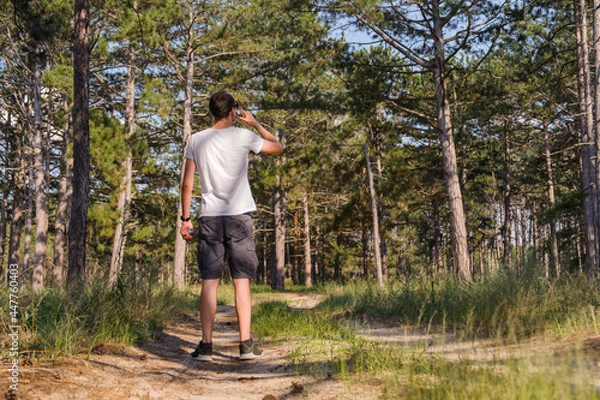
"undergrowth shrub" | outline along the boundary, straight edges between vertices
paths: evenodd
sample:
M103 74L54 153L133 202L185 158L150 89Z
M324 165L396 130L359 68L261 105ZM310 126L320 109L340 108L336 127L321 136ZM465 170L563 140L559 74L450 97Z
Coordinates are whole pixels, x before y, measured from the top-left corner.
M19 301L20 323L23 350L42 352L49 355L67 355L88 349L99 343L130 344L139 344L162 329L183 311L192 309L195 298L188 292L181 292L170 286L161 286L138 280L118 281L111 289L98 279L69 292L63 289L47 288L38 293L25 288L21 291Z

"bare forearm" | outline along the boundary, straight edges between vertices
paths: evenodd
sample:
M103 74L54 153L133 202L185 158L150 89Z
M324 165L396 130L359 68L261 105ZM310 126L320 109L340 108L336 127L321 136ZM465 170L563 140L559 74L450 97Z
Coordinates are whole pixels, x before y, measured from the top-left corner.
M193 225L191 218L191 204L194 178L195 164L193 160L187 159L185 163L180 192L180 198L182 213L181 215L182 219L180 229L180 234L184 240L190 240L194 237L192 231Z
M192 193L192 188L184 182L183 182L180 195L181 199L182 215L185 219L186 218L190 216Z
M193 160L187 159L185 163L180 193L180 199L182 210L182 217L186 218L190 217L191 209L191 204L194 180L195 164Z
M253 124L253 127L259 134L262 138L268 141L275 143L279 143L277 137L270 132L270 131L265 128L257 121Z

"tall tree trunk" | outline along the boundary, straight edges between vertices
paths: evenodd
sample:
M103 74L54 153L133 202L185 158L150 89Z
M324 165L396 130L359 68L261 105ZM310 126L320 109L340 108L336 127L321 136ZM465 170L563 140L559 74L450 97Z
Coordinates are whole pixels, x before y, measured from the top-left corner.
M23 221L24 207L22 203L17 201L23 198L15 192L15 198L14 196L12 215L10 229L9 247L8 254L9 260L9 265L20 265L20 238L23 225Z
M380 237L380 247L382 268L382 272L384 281L387 282L389 278L388 265L387 245L385 231ZM383 181L383 169L381 161L381 156L378 154L376 163L377 167L378 179L380 185ZM384 203L383 194L380 194L378 201L378 215L383 218L384 212Z
M455 257L459 275L466 280L472 280L467 238L466 221L464 210L461 189L458 177L456 152L454 143L449 102L446 88L444 39L442 27L442 21L440 15L434 15L435 45L435 58L434 75L436 90L435 94L438 114L437 119L440 137L447 190L449 198L449 205L452 239L454 247ZM433 9L439 11L439 0L434 0Z
M370 258L369 247L368 234L369 230L366 223L365 218L361 218L361 227L360 229L361 233L362 255L362 275L365 280L370 280L369 272Z
M321 235L319 224L315 224L315 246L314 246L316 253L314 259L314 274L315 282L319 282L324 283L326 276L326 262L324 259L323 254L325 251L325 237Z
M63 128L63 140L61 160L61 176L59 182L59 187L55 220L54 255L53 282L56 286L61 287L64 285L64 280L66 268L66 237L72 192L72 170L73 160L68 149L71 141L70 134L70 121L67 116ZM65 98L63 105L65 111L69 108Z
M522 227L523 227L521 223L522 219L522 211L523 211L521 207L517 207L515 211L515 220L513 224L514 228L515 236L515 256L517 261L515 269L519 275L522 271L521 269L523 265L522 261L523 259L523 237L524 233Z
M185 93L184 108L182 140L184 155L182 156L181 169L180 188L183 181L183 169L185 161L184 157L188 142L192 132L192 127L191 123L192 115L193 93L194 69L194 49L192 45L192 34L190 28L190 34L187 57ZM179 289L183 289L185 285L186 266L185 261L186 247L186 242L179 233L181 228L181 224L182 208L181 203L179 203L176 222L175 241L174 269L173 274L173 284ZM193 20L193 11L191 6L189 10L191 20Z
M580 135L581 151L581 170L582 188L586 195L583 206L584 210L584 221L585 243L587 258L586 269L590 272L597 268L598 253L596 215L595 211L596 207L593 195L596 181L593 160L596 155L592 130L594 125L590 79L587 8L585 0L575 0L574 6L575 11L578 67L578 91L581 131Z
M484 256L485 248L482 240L479 246L479 263L480 279L481 281L485 281L486 277L486 269L484 260Z
M549 133L546 128L544 131L544 140L547 176L548 194L549 208L553 209L555 205L555 199L554 184L552 163L551 154ZM550 262L554 273L558 278L561 274L561 268L559 260L558 241L556 225L556 219L553 215L549 221L550 233Z
M305 276L304 282L306 287L308 288L312 287L313 283L312 276L312 261L310 225L309 209L308 196L306 192L304 192L302 200L303 207L304 221L304 278Z
M550 263L550 257L548 252L543 252L542 256L537 259L542 262L544 266L545 277L548 279L551 278L552 275ZM540 232L541 239L543 240L547 240L548 238L548 234L545 230Z
M89 17L90 6L89 0L74 0L74 45L73 49L74 89L73 120L73 169L78 172L73 174L73 191L70 220L68 234L68 260L67 285L74 286L85 279L86 261L86 225L89 194L89 179L90 159L89 136Z
M273 196L273 213L274 241L271 266L271 288L278 290L283 290L285 281L285 252L286 230L286 200L287 194L284 188L284 182L280 173L276 172L276 187ZM286 141L285 132L276 131L276 135L280 136L279 140L285 149ZM277 160L277 166L282 165L286 160L284 155Z
M339 252L336 252L334 260L334 264L333 279L336 281L340 281L342 277L341 264ZM336 236L336 244L339 248L342 243L342 236L339 232Z
M376 265L377 279L380 289L383 289L385 284L382 267L379 230L379 221L378 212L377 195L375 191L374 181L369 154L368 141L364 145L366 164L368 176L371 199L372 222L373 226L373 245Z
M504 190L503 196L504 200L504 213L503 236L503 253L502 262L505 269L509 270L511 266L511 228L512 224L511 203L511 199L512 195L511 190L511 150L508 130L505 126L504 142L505 158L505 163L504 167L505 171Z
M440 207L439 202L436 197L432 201L432 211L431 222L432 226L431 230L432 237L431 260L434 270L440 273L444 273L443 253L442 232L441 234Z
M33 181L32 177L33 173L31 159L31 154L27 154L27 157L23 161L23 169L28 172L24 175L27 177L25 183L25 192L27 206L24 213L24 223L23 251L22 266L23 272L21 277L22 283L30 283L31 272L32 268L31 255L31 244L33 225L33 209L34 211L33 203L34 189L31 184Z
M596 247L597 255L595 267L597 271L600 267L600 176L600 87L600 0L593 0L593 21L594 65L594 112L595 117L594 122L594 145L595 157L592 158L595 165L595 184L593 188L593 204L595 205L596 233Z
M300 230L299 213L297 209L294 213L294 238L293 253L288 251L288 258L291 254L292 260L291 259L292 269L292 276L294 285L300 285L300 255L299 251L300 247Z
M266 285L270 283L269 262L269 253L270 249L269 242L269 236L266 231L265 227L266 223L262 223L262 229L264 233L262 234L263 240L263 278L262 283Z
M274 248L271 278L271 288L278 290L284 290L285 265L285 246L286 228L285 224L286 212L286 196L284 191L279 186L275 191L273 197L274 223ZM279 175L277 180L280 180Z
M125 113L127 121L126 146L126 157L122 164L124 174L120 189L117 207L118 207L119 217L114 235L113 245L109 275L109 285L113 285L117 280L122 268L124 250L125 248L130 212L130 206L132 199L132 179L133 169L132 154L130 142L136 127L135 118L135 85L136 81L134 64L135 58L135 53L134 49L131 45L128 50L129 56L127 71L126 96L126 108Z
M37 59L35 63L34 81L33 90L34 114L34 134L33 149L34 163L33 167L35 178L35 208L36 222L35 245L35 253L34 266L32 278L32 287L34 291L42 291L44 284L45 266L46 260L48 227L49 223L48 210L48 202L46 184L46 177L44 163L44 152L42 126L41 87L41 60Z
M576 250L577 259L578 263L577 268L578 273L583 274L584 264L582 252L582 247L581 241L579 236L576 236L575 244Z
M21 234L24 222L25 204L24 197L26 189L25 178L26 157L24 155L25 150L23 145L16 140L14 144L13 160L18 160L18 164L13 164L14 169L13 172L11 185L13 189L12 214L10 229L8 256L9 265L19 265L22 272L24 267L20 264Z

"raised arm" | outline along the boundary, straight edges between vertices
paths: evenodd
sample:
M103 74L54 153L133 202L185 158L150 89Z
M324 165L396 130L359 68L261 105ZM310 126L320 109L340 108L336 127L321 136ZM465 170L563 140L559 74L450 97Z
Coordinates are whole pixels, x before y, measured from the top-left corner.
M279 155L283 153L283 148L275 135L265 128L256 120L252 113L246 110L240 110L242 114L239 118L243 123L255 129L260 136L264 139L264 142L260 152L263 153L273 155Z

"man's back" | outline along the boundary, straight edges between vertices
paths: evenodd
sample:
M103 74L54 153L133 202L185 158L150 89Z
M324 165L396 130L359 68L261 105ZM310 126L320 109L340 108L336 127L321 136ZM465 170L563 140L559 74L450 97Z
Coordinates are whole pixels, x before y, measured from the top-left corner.
M208 129L197 133L192 136L189 143L186 158L194 160L200 178L202 193L201 216L238 215L257 210L252 196L247 176L249 152L259 153L264 141L261 137L246 129L234 127L223 129Z

